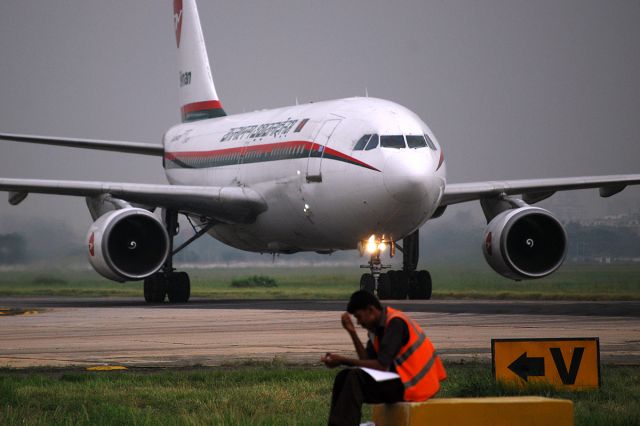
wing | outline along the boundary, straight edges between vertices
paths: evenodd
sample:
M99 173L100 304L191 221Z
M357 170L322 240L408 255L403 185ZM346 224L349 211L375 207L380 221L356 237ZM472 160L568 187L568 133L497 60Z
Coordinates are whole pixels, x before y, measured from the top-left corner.
M126 201L157 207L162 207L188 213L204 216L225 223L252 223L259 214L267 210L267 204L259 193L249 188L237 187L214 187L159 185L105 182L90 182L55 180L10 179L0 178L0 190L15 193L10 195L10 200L16 200L14 204L21 201L29 193L39 193L91 197L107 194Z
M599 188L601 197L609 197L623 190L626 186L640 184L640 174L597 176L520 180L476 182L451 184L447 184L441 202L441 206L494 197L501 195L522 195L525 203L534 203L549 197L558 191L592 188Z
M112 151L128 153L158 156L162 156L164 152L163 146L161 145L133 142L119 141L112 141L87 139L64 138L41 136L10 134L6 134L0 133L0 140L51 145L98 150Z

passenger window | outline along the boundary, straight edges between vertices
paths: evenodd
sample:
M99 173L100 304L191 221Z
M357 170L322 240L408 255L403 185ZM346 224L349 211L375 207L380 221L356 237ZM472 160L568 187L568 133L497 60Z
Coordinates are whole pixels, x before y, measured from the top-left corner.
M427 143L423 135L406 135L406 139L408 147L411 148L418 148L427 147Z
M397 149L406 148L405 140L403 135L390 135L386 136L380 136L381 142L381 147L393 148Z
M425 139L429 147L433 150L437 150L437 148L433 141L430 138L427 134L424 134Z
M379 137L377 134L373 134L370 139L369 142L366 147L365 150L371 150L377 148L379 143Z
M365 147L371 136L372 135L368 134L363 136L358 140L353 149L356 150L364 150Z

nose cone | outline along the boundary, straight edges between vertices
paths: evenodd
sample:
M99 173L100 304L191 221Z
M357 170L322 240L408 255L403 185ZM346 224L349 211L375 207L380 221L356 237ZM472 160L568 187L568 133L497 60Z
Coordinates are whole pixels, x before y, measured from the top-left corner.
M400 150L397 152L391 153L385 161L384 171L384 184L387 190L392 196L396 200L403 203L414 203L422 201L427 196L430 186L432 186L432 181L434 167L432 158L425 152L421 150Z

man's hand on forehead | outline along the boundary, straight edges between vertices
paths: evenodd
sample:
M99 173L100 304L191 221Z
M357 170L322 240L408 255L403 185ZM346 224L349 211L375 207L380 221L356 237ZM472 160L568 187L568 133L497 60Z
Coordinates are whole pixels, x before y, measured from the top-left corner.
M346 312L342 314L341 321L343 328L349 332L355 332L355 327L348 312Z

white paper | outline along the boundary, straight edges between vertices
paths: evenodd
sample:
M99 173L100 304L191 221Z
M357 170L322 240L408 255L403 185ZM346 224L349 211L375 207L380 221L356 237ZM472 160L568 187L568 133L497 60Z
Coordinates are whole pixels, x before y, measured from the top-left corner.
M389 372L382 371L363 367L357 367L369 374L375 381L379 382L386 381L394 379L398 379L401 377L397 373Z

